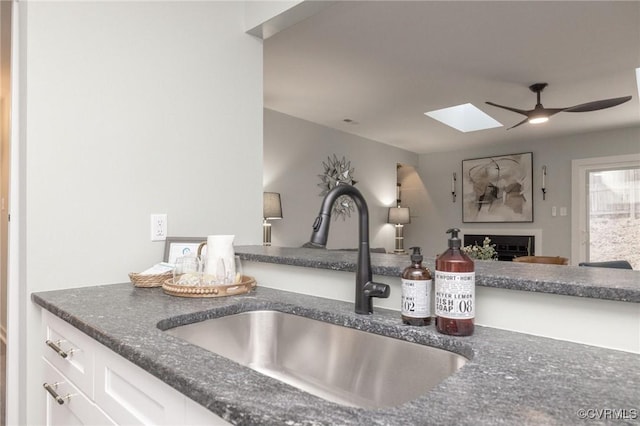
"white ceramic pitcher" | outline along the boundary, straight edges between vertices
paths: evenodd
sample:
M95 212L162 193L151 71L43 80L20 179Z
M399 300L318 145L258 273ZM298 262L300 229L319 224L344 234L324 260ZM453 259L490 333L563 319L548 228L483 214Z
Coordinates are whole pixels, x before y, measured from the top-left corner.
M235 268L235 256L233 244L235 235L211 235L207 237L206 248L206 254L202 254L206 259L205 274L211 275L217 277L224 277L225 283L232 283L235 278L236 273Z

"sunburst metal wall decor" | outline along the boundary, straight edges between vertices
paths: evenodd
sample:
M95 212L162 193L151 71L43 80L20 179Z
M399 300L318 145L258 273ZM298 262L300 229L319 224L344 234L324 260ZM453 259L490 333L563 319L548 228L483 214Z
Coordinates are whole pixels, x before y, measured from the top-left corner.
M324 173L318 176L321 181L318 185L322 190L319 196L324 196L334 187L340 183L354 185L358 182L353 178L354 169L351 165L350 161L346 161L344 155L340 161L334 153L333 156L327 158L327 162L323 162ZM351 197L344 195L339 197L333 205L332 214L334 220L340 217L344 220L351 216L351 212L355 211L354 203Z

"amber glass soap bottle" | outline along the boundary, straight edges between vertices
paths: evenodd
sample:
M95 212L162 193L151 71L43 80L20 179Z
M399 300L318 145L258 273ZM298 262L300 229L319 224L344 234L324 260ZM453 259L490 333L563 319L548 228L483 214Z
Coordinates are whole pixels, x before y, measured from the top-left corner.
M411 255L411 265L404 269L401 278L402 283L401 310L401 317L404 324L416 326L423 326L431 324L431 311L432 277L428 269L422 266L423 258L420 247L412 247L413 252Z
M461 249L461 241L458 237L459 229L454 228L446 231L451 235L448 241L448 249L436 259L435 282L435 303L436 327L439 333L460 336L468 336L473 334L475 313L475 281L474 262Z

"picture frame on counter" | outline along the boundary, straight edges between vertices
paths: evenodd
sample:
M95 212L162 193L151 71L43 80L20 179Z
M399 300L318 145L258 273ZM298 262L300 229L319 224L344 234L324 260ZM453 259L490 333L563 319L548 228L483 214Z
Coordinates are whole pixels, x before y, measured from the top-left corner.
M463 223L516 222L533 222L533 177L532 152L521 153L472 159L462 161L462 198Z
M196 256L199 245L207 240L206 237L167 237L165 241L165 245L163 261L169 263L175 264L177 258L191 255Z

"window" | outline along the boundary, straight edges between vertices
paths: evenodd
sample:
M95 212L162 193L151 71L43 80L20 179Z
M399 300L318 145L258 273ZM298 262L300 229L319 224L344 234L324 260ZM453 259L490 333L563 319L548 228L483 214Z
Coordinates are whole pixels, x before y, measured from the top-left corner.
M640 269L640 155L621 156L576 160L572 162L573 184L572 253L573 263L584 261L593 262L615 260L628 260L635 269Z

